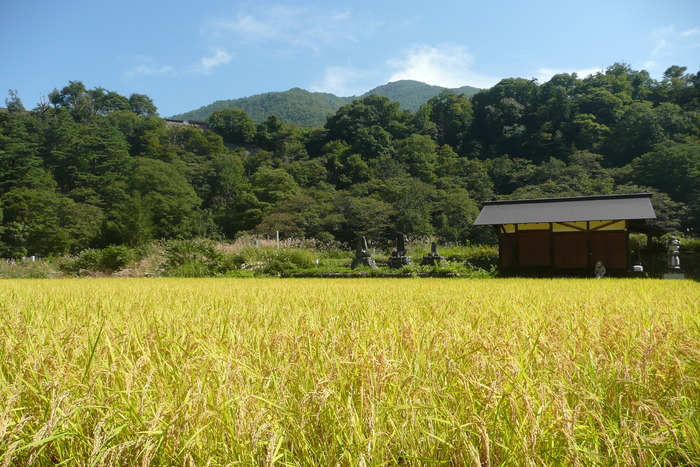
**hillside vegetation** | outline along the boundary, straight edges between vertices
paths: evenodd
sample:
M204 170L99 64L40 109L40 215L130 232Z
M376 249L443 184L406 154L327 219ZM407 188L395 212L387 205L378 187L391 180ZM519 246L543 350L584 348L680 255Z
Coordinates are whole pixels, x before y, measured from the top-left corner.
M270 92L249 97L229 100L221 100L195 110L172 116L171 119L202 121L208 119L214 111L235 108L243 110L259 124L267 118L274 115L283 122L295 124L304 127L324 125L327 117L333 114L342 106L350 103L358 97L339 97L329 93L309 92L299 88L294 88L284 92ZM386 97L399 103L402 108L415 112L430 99L446 89L410 80L402 80L377 87L359 97L365 97L373 94ZM454 90L456 93L470 96L478 92L477 88L465 86Z
M510 77L470 98L450 90L442 91L413 112L384 96L369 95L342 106L320 126L302 128L272 116L259 123L241 109L217 110L208 119L210 130L165 123L148 97L136 94L127 98L101 88L87 89L78 81L50 93L48 101L27 112L16 93L7 98L8 111L0 114L0 256L8 258L65 254L120 245L135 247L157 240L202 238L228 240L247 234L315 239L329 245L354 245L357 236L365 236L373 247L385 248L393 243L397 230L410 238L457 244L494 242L493 230L472 225L483 201L497 199L652 192L658 227L691 237L700 226L700 74L689 74L684 67L671 67L659 82L620 63L586 78L561 73L545 83Z
M249 97L227 100L220 100L192 111L172 116L171 119L191 121L206 121L214 111L235 108L242 109L258 123L273 115L283 121L301 126L320 126L324 124L326 118L334 113L342 106L351 102L354 98L345 98L326 93L314 93L298 88L294 88L283 92L270 92Z

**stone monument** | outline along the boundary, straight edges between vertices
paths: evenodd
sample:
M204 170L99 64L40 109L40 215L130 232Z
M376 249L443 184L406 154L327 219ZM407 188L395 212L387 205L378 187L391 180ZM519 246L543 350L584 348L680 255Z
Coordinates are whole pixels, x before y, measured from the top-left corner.
M356 252L351 264L351 268L354 269L359 266L367 266L373 269L378 269L375 260L371 256L367 244L365 236L358 238Z
M667 255L669 272L663 275L664 279L684 279L685 277L681 269L680 262L680 248L681 242L675 237L671 237L668 242L667 247Z
M427 256L423 257L422 262L421 260L421 265L430 265L434 266L439 264L447 259L438 254L437 249L437 243L432 241L431 246L431 252Z
M404 266L412 264L412 258L406 255L406 238L404 234L400 233L397 236L396 249L392 252L391 256L388 261L389 268L394 269L399 269Z

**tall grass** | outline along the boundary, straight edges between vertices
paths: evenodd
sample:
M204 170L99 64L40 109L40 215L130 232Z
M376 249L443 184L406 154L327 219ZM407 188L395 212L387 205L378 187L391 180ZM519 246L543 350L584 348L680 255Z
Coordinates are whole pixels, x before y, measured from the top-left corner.
M583 465L700 464L700 288L695 282L648 280L338 280L124 279L56 280L0 281L0 465L217 465L228 464L259 465L519 465L552 464Z

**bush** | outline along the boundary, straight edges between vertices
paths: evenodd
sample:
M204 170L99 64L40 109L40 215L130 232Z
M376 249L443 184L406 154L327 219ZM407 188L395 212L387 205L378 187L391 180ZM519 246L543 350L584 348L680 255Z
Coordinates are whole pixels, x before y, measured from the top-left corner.
M58 267L50 261L44 260L37 260L33 261L29 260L0 260L0 278L7 279L19 279L30 278L34 279L53 278L61 276L62 274Z
M88 273L105 273L110 274L124 268L130 263L135 260L137 256L134 250L124 245L111 245L101 250L95 249L87 249L82 251L75 257L70 257L64 258L58 261L58 266L60 270L68 274L76 275L80 275Z
M75 273L79 273L81 271L98 271L100 260L100 250L94 249L86 249L79 253L72 263L69 262L65 267Z
M110 273L123 269L128 266L131 262L135 260L137 256L134 250L125 245L111 245L101 250L100 255L99 254L98 268L100 271Z
M260 270L261 274L278 276L285 273L300 269L306 269L314 266L317 256L314 252L308 250L307 249L283 249L268 251L265 259L265 263Z
M301 248L291 248L281 249L266 247L268 248L246 247L237 255L233 255L227 259L227 265L239 265L238 267L243 270L250 271L256 274L277 276L300 269L311 268L316 264L316 260L319 256L314 251Z
M213 242L206 240L175 240L164 243L164 252L165 260L161 266L162 271L164 275L172 277L205 277L217 275L223 268L223 256L217 249Z

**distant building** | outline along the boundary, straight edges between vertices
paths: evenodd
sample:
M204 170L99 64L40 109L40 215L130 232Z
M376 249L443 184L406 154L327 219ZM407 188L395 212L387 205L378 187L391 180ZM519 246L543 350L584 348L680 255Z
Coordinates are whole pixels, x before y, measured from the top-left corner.
M205 130L209 129L207 122L203 121L192 121L194 120L187 121L168 119L163 119L167 125L176 126L193 126Z
M661 233L644 224L644 220L657 218L651 203L651 193L539 199L509 200L486 202L474 225L492 225L497 228L499 240L499 269L507 273L567 273L592 275L596 261L602 261L609 275L624 275L632 269L629 254L629 231L645 232L648 236Z

